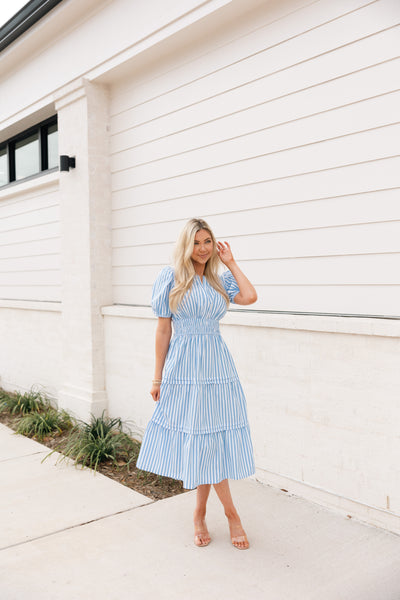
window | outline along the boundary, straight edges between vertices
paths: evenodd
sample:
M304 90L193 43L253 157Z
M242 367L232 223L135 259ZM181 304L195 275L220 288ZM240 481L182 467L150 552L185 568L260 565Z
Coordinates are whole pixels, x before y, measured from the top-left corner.
M48 154L48 163L47 168L49 169L53 168L58 167L58 134L57 123L49 125L47 129Z
M56 116L39 124L0 144L0 187L6 185L15 181L19 181L36 175L44 171L57 168L58 166L58 138L57 117Z
M7 147L0 148L0 186L2 186L8 183L9 179L8 178L8 174L7 153L7 149Z
M15 179L20 180L40 172L39 147L39 135L37 131L36 133L15 142Z

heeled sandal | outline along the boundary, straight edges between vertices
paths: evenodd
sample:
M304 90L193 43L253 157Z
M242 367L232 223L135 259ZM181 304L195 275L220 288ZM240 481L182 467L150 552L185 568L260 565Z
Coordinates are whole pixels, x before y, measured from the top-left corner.
M205 542L200 542L200 538L204 535L208 535L209 537L209 533L207 529L206 531L202 530L204 531L200 531L194 535L194 542L196 546L201 547L206 546L210 543L211 539Z

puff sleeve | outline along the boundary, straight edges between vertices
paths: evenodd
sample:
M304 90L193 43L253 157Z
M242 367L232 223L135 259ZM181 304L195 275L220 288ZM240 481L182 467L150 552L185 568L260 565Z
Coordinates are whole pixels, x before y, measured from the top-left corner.
M151 300L151 306L154 314L158 317L171 317L172 315L169 306L169 295L174 285L174 272L172 267L166 265L159 273L153 285Z
M233 275L230 270L227 270L222 273L221 277L223 285L228 294L231 303L234 303L234 298L240 291L239 287Z

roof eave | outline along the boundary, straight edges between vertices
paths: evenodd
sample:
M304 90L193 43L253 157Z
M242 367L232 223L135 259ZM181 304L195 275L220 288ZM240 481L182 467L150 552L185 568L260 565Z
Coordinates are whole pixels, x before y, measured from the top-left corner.
M8 21L0 28L0 53L2 51L24 33L63 0L32 0L24 6Z

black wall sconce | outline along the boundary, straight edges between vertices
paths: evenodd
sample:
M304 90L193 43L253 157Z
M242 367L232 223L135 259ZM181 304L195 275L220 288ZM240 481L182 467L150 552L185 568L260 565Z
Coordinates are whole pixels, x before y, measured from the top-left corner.
M60 171L69 171L71 167L72 168L75 168L76 164L75 157L70 157L67 155L61 155L60 158Z

